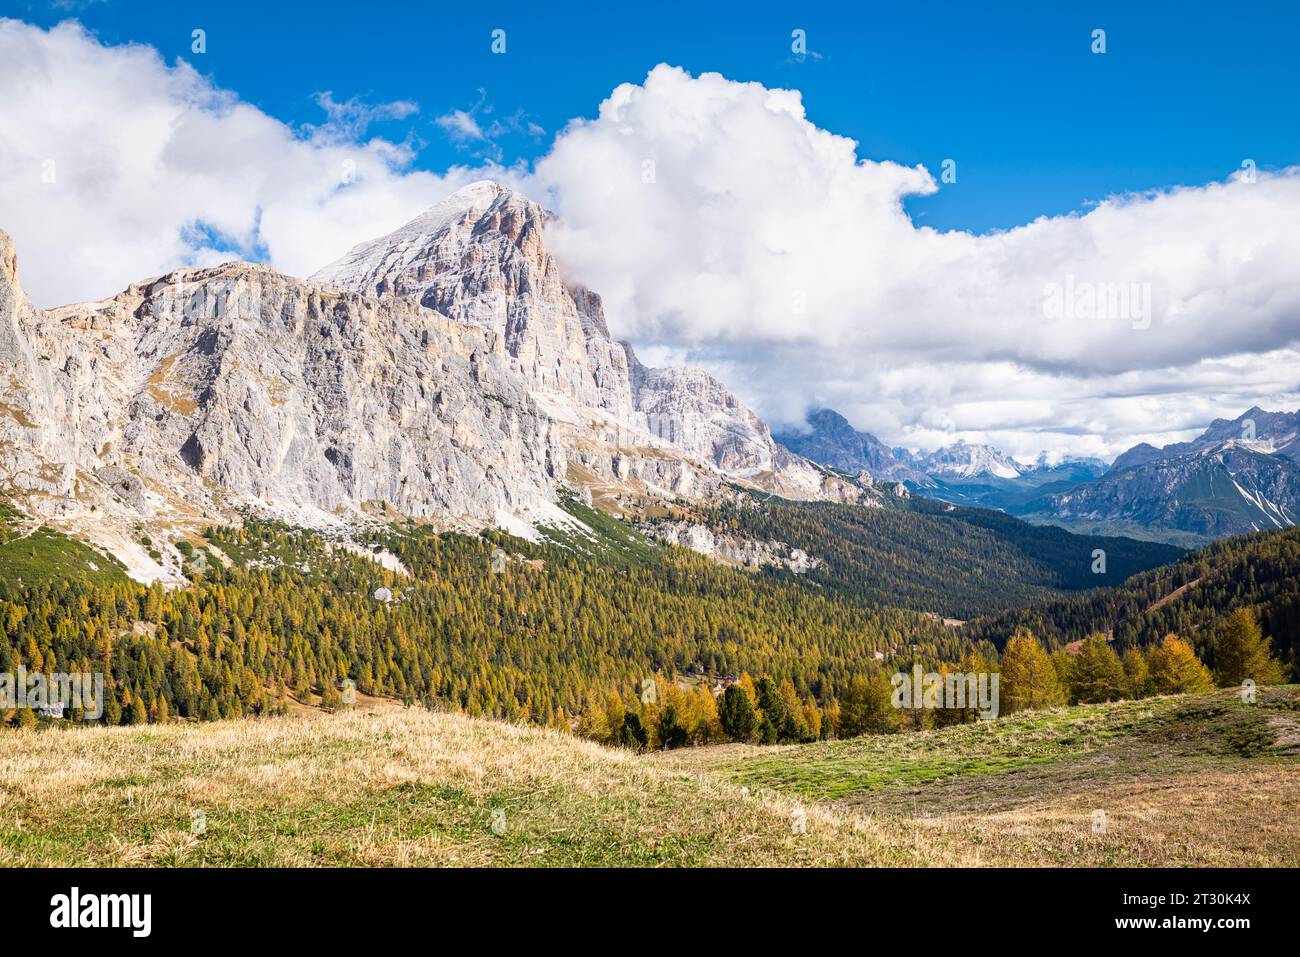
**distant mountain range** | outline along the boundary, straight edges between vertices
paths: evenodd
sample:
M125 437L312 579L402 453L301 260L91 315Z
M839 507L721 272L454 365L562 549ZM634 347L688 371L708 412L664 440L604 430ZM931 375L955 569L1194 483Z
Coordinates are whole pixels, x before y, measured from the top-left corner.
M864 474L876 481L905 481L915 492L956 503L1011 511L1047 491L1061 491L1104 474L1108 466L1099 459L1067 458L1049 466L1045 453L1035 465L1024 464L992 446L961 441L933 451L914 452L904 448L892 448L870 433L856 430L839 412L824 408L808 412L804 429L788 429L774 435L776 442L811 460L852 474Z
M841 414L831 409L811 410L806 417L807 429L803 431L789 430L773 435L775 441L791 451L815 462L853 474L865 472L874 480L913 482L923 486L933 484L923 470L915 467L912 460L904 457L870 433L855 430Z
M902 460L911 462L916 468L934 478L949 479L965 479L988 476L1009 479L1018 478L1026 469L1008 455L989 445L970 444L960 440L954 444L931 452L911 453L904 449L896 449L895 454Z
M1143 443L1119 456L1106 476L1029 502L1018 513L1032 521L1049 521L1077 530L1113 534L1137 534L1188 544L1240 533L1282 528L1296 524L1300 509L1300 413L1272 413L1255 407L1233 420L1216 419L1197 439L1157 449Z
M1268 454L1278 454L1295 461L1300 461L1300 411L1293 413L1274 413L1254 407L1233 420L1216 419L1201 436L1191 442L1177 443L1158 448L1144 442L1133 447L1116 458L1111 467L1116 472L1158 461L1166 461L1224 444Z
M1049 466L1044 455L1035 465L1023 464L991 446L960 442L928 453L890 448L870 433L858 431L834 410L820 409L808 414L805 430L785 430L775 440L817 463L883 480L904 481L916 492L953 503L999 509L1035 522L1055 524L1089 534L1121 534L1190 546L1224 536L1293 525L1300 514L1300 413L1269 412L1255 407L1234 419L1216 419L1198 439L1157 448L1143 442L1121 454L1109 468L1100 459L1065 459Z

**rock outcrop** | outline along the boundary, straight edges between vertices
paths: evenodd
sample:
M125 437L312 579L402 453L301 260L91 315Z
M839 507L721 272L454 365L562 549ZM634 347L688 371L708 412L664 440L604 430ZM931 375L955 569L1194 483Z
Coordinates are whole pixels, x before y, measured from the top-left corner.
M314 524L347 519L373 508L454 521L490 520L497 511L525 512L552 499L555 480L566 465L550 419L540 411L504 353L500 336L401 300L328 292L257 265L232 264L210 269L184 270L137 284L111 300L39 312L26 305L10 267L0 288L0 406L3 410L4 476L38 514L67 515L117 501L146 516L162 509L204 511L253 506Z
M819 566L821 561L802 550L777 541L759 541L717 532L702 524L683 521L643 523L639 528L644 534L666 543L685 547L711 558L751 569L773 566L783 567L797 574L803 574Z

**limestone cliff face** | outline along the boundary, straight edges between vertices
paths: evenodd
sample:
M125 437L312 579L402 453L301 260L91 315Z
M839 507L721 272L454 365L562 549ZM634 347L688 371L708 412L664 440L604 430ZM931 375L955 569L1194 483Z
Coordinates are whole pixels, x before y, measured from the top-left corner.
M716 560L752 569L773 566L785 567L796 574L803 574L819 566L821 561L801 550L779 541L758 541L718 532L702 524L683 521L643 523L639 528L644 534L670 544L685 547Z
M357 246L342 259L311 276L313 282L374 296L409 299L456 320L497 333L532 390L565 397L582 406L607 410L619 419L628 419L632 410L624 352L609 339L598 298L586 290L566 288L555 260L544 247L543 232L547 215L538 205L496 183L480 182L462 189L392 234Z
M27 305L16 283L11 244L5 240L5 268L0 285L0 471L38 514L67 515L102 505L124 504L141 513L256 505L301 521L345 520L375 506L414 516L489 521L499 509L520 512L549 501L564 459L549 418L542 414L506 358L499 336L403 301L324 291L261 266L238 264L175 273L135 285L111 300L39 312Z
M479 183L458 192L400 230L356 248L306 282L246 262L183 270L134 284L113 299L40 311L22 295L14 244L0 232L0 497L16 500L35 518L58 521L94 540L129 544L135 522L192 527L249 506L301 525L348 524L368 514L407 515L461 528L553 518L560 482L619 495L703 498L735 479L790 497L867 501L874 494L776 446L766 425L716 380L699 370L649 369L609 333L599 295L566 281L543 242L547 215L539 206L495 183ZM155 564L143 577L173 574Z
M652 489L690 495L716 486L719 476L755 481L785 494L819 496L822 476L805 461L775 444L766 425L715 379L699 369L654 369L643 366L628 345L610 337L599 295L563 280L557 263L546 249L544 233L549 216L539 205L498 184L483 181L464 188L394 233L362 244L312 277L312 281L361 293L411 299L454 318L501 334L506 349L542 406L558 421L571 461L599 479L642 481Z
M16 251L9 235L0 230L0 495L19 495L33 489L47 489L67 493L76 478L57 457L53 461L43 453L57 450L59 440L54 427L61 417L68 398L53 387L54 371L48 358L38 357L37 347L29 335L40 314L28 302L20 287Z

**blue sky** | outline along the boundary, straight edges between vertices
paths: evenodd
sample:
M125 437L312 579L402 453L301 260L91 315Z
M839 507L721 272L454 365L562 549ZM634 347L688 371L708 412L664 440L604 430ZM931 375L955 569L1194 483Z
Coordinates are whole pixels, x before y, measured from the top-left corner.
M569 118L589 115L619 82L639 82L659 62L802 91L809 118L815 125L858 140L860 156L926 166L937 175L945 158L956 160L958 178L933 196L909 198L906 206L920 225L987 231L1081 208L1110 194L1222 179L1249 157L1266 170L1300 161L1300 113L1293 100L1300 86L1299 17L1294 4L1142 3L874 4L850 11L843 5L746 3L743 14L702 4L607 4L555 9L537 3L471 4L318 3L307 16L272 3L239 0L202 4L73 0L63 4L0 3L6 15L47 26L74 15L107 43L142 42L156 47L168 61L181 56L222 87L295 126L324 119L313 96L328 89L336 100L417 101L419 114L373 127L371 133L422 144L415 165L435 171L476 159L447 139L436 117L478 104L483 123L517 117L544 128L545 136L506 131L497 140L505 163L538 157ZM790 53L791 30L805 29L811 55L799 63ZM507 55L492 55L490 33L497 27L507 30ZM1090 52L1092 29L1106 29L1107 54ZM191 54L191 30L206 30L207 53Z
M304 279L361 241L388 233L474 178L500 178L556 212L546 240L565 274L602 295L611 330L656 364L703 364L773 424L797 422L808 407L827 404L892 444L931 448L959 439L989 442L1030 460L1042 450L1109 456L1139 441L1174 442L1252 407L1300 408L1300 69L1300 16L1290 4L1129 3L881 4L858 10L790 4L618 4L557 10L537 4L315 3L305 15L271 3L168 4L151 0L65 0L55 7L1 0L0 81L0 224L18 243L26 291L39 306L96 299L176 267L252 257ZM1080 310L1048 308L1064 288L1083 292ZM807 56L791 51L793 30L805 31ZM506 30L506 54L491 52L495 29ZM206 52L191 52L193 30L205 30ZM1091 52L1096 29L1105 30L1106 53ZM956 162L956 182L944 181L944 160Z

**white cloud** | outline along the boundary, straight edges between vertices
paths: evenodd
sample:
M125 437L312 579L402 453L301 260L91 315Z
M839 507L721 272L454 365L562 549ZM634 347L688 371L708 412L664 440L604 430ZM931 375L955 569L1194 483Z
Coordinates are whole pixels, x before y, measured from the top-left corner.
M486 139L484 132L471 113L457 109L438 117L436 121L439 126L445 130L452 141L458 143L482 141Z
M500 163L505 151L497 140L510 135L525 135L536 141L545 135L545 130L520 108L512 114L487 120L494 113L494 104L488 102L486 90L479 88L477 101L467 110L455 109L436 118L435 122L458 148L479 159L492 163Z
M341 139L347 140L360 138L373 123L405 119L420 112L418 104L412 101L404 100L369 105L355 96L341 102L334 100L332 91L324 91L316 95L316 102L326 112L328 123L320 128L326 135L334 135Z
M828 404L893 444L936 445L958 437L996 442L1025 458L1046 447L1111 454L1139 439L1177 438L1215 417L1235 415L1251 405L1300 407L1300 170L1103 201L1085 214L1047 218L988 237L917 227L902 209L903 199L939 188L925 168L859 159L855 143L809 123L799 94L660 66L641 84L623 84L602 104L597 119L571 122L533 172L496 165L495 136L542 134L523 112L495 120L483 102L435 120L481 164L436 174L413 168L413 146L365 136L369 123L414 115L414 102L373 105L320 93L325 123L295 130L217 87L182 61L170 66L149 46L104 46L73 22L48 30L0 20L0 222L17 240L26 289L40 305L111 295L132 281L188 263L258 257L293 275L308 275L361 240L392 230L465 182L490 175L523 189L561 214L551 239L568 271L604 296L612 328L663 355L701 360L763 413L778 421L796 418L808 404ZM1089 318L1044 312L1047 286L1137 283L1150 292L1150 315Z
M0 20L0 171L0 225L16 238L25 289L41 305L109 296L133 281L182 265L238 258L262 258L293 275L305 276L361 239L391 230L451 190L484 174L455 168L442 176L411 170L411 149L381 139L357 140L371 121L409 116L417 106L404 102L369 107L354 99L338 102L328 92L319 97L327 122L298 132L219 88L182 61L169 67L152 47L102 45L74 21L46 31L11 20Z
M603 294L612 329L620 334L697 354L773 419L795 417L807 402L824 402L892 441L933 445L959 435L996 439L1023 456L1058 441L1080 452L1116 451L1134 437L1244 411L1266 387L1274 401L1294 409L1300 402L1296 346L1300 340L1300 169L1143 195L1107 198L1085 214L1040 219L987 237L915 226L901 201L939 188L927 169L858 159L855 143L807 121L799 93L659 66L639 85L623 84L602 104L596 120L572 122L536 169L535 188L545 190L561 218L554 234L558 254L577 278ZM1070 304L1053 311L1046 293L1071 291Z

